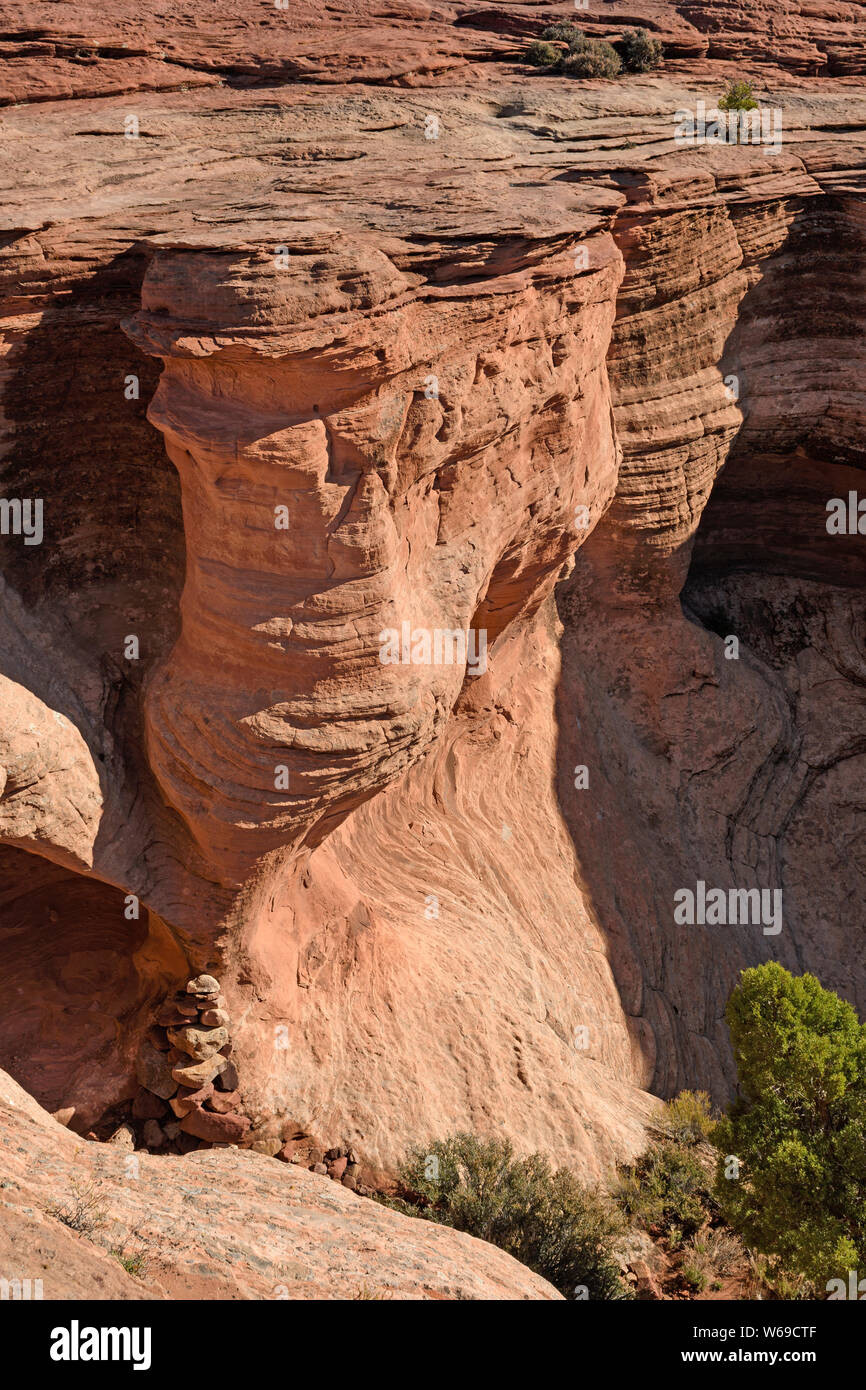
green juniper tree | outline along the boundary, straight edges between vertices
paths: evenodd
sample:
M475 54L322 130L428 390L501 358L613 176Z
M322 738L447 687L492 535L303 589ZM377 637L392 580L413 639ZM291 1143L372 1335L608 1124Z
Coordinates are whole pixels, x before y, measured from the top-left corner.
M829 1279L844 1276L849 1267L866 1272L866 1026L860 1023L853 1008L808 973L796 978L775 961L744 972L729 1001L726 1014L738 1071L740 1097L712 1135L720 1154L715 1191L724 1216L751 1248L771 1258L781 1269L800 1274L823 1289ZM729 1176L739 1165L739 1177Z

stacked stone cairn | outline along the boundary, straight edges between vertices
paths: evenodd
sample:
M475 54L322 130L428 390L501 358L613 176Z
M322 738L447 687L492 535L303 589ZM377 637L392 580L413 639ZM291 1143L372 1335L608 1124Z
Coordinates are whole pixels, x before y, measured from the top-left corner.
M161 1005L142 1043L135 1065L139 1086L128 1116L107 1141L126 1149L185 1154L197 1148L234 1144L301 1166L340 1183L363 1196L373 1195L373 1189L363 1184L358 1154L350 1144L328 1148L289 1119L273 1117L253 1127L249 1118L239 1113L240 1096L237 1070L232 1060L231 1022L217 979L206 974L197 977ZM71 1118L75 1111L71 1109L63 1114Z
M186 988L164 1003L147 1033L137 1059L136 1070L140 1088L132 1104L132 1121L140 1123L140 1147L153 1151L186 1153L200 1146L242 1143L250 1127L250 1119L237 1113L240 1102L237 1071L231 1059L232 1045L229 1018L217 979L205 974L188 981Z

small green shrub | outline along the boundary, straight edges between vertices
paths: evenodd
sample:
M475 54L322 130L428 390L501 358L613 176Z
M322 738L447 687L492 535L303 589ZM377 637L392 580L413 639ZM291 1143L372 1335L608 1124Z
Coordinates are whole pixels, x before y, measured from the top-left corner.
M659 66L662 60L663 50L661 42L651 37L646 29L638 28L624 33L619 45L625 71L638 73L649 71Z
M570 76L580 78L613 78L620 73L622 66L621 60L615 49L605 41L586 39L572 47L562 63L562 70Z
M723 110L753 110L758 108L758 103L754 98L751 85L748 81L730 82L727 92L718 100L718 109Z
M615 1199L628 1218L643 1225L648 1229L659 1229L670 1237L689 1235L701 1228L715 1211L715 1203L710 1191L708 1175L694 1147L664 1141L652 1145L631 1164L620 1166Z
M708 1281L705 1272L694 1264L684 1263L681 1270L683 1277L690 1286L698 1292L702 1292L707 1286Z
M534 66L544 67L557 65L561 57L561 51L552 44L535 39L529 46L524 54L524 61Z
M663 1113L655 1124L656 1131L663 1137L677 1144L689 1145L707 1141L713 1131L715 1123L709 1096L706 1092L683 1091L665 1105Z
M127 1273L134 1277L144 1278L149 1264L149 1252L143 1247L128 1249L125 1241L124 1246L112 1248L110 1252L118 1261Z
M721 1278L733 1273L738 1265L745 1260L745 1251L737 1236L723 1227L713 1230L703 1231L693 1236L684 1249L682 1271L683 1275L692 1286L702 1291L708 1284L718 1288Z
M387 1202L404 1212L453 1227L494 1244L552 1283L566 1298L623 1299L632 1296L621 1278L613 1249L624 1223L605 1198L587 1189L566 1169L553 1170L542 1154L517 1159L507 1140L484 1140L461 1133L412 1151L401 1170L402 1198Z
M676 1224L671 1224L668 1229L668 1241L670 1246L674 1249L679 1249L683 1243L683 1232L681 1227Z
M801 1276L791 1275L780 1269L776 1261L771 1261L756 1252L750 1251L747 1256L749 1275L747 1287L747 1297L752 1300L769 1299L784 1301L814 1301L823 1296L814 1285Z
M557 22L547 27L542 33L542 40L564 42L570 45L573 41L584 37L581 31L573 24L569 22Z

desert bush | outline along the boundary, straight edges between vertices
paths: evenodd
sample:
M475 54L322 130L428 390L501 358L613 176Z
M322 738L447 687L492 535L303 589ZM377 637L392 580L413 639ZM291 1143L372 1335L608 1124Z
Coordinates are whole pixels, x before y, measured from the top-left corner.
M696 1092L684 1091L666 1104L654 1127L661 1136L675 1143L686 1145L701 1143L708 1140L716 1123L708 1094L702 1091Z
M127 1240L120 1246L112 1247L110 1252L118 1261L127 1273L134 1277L142 1278L146 1275L149 1264L149 1251L143 1246L131 1246Z
M705 1272L696 1262L687 1260L681 1267L681 1272L683 1277L690 1286L697 1292L701 1292L706 1288L709 1281Z
M652 1145L631 1164L620 1165L613 1198L627 1217L649 1229L658 1229L670 1238L688 1236L702 1227L715 1210L715 1204L710 1188L710 1179L694 1147L665 1140Z
M524 61L532 65L541 67L546 66L554 66L559 62L561 55L561 50L557 48L551 43L535 40L529 46L524 54Z
M570 45L573 41L584 38L581 29L569 22L558 22L546 27L541 36L543 40L559 42L564 42Z
M813 1284L800 1275L791 1275L782 1270L773 1262L753 1251L748 1251L747 1256L748 1275L746 1286L746 1297L752 1300L813 1301L822 1296Z
M866 1267L866 1026L860 1023L853 1008L808 973L796 978L775 961L744 971L729 1001L726 1013L738 1074L740 1097L712 1134L719 1153L715 1191L724 1216L749 1247L770 1258L774 1266L824 1287L830 1278L844 1277L847 1269Z
M93 1179L86 1183L80 1180L74 1180L71 1185L71 1195L67 1200L60 1203L53 1203L46 1207L46 1213L79 1234L90 1236L106 1224L107 1218L105 1206L102 1201L99 1183Z
M562 71L573 77L582 78L611 78L618 75L622 67L621 59L612 45L604 41L584 39L582 43L571 46L568 54L562 62Z
M753 95L751 84L746 81L730 82L727 92L718 100L718 109L723 110L753 110L758 108L758 104Z
M662 60L663 50L661 42L651 37L645 28L625 31L619 45L625 71L638 73L649 71L659 66Z
M566 1169L553 1170L547 1159L538 1154L518 1159L507 1140L483 1140L468 1134L458 1134L412 1151L401 1170L402 1197L388 1203L410 1214L453 1227L494 1244L552 1283L566 1298L621 1299L631 1296L623 1282L612 1250L623 1224L617 1213L602 1196L586 1188Z
M745 1251L739 1238L733 1233L723 1228L702 1231L692 1236L683 1248L682 1273L687 1282L700 1291L708 1286L718 1288L722 1278L733 1273L737 1267L745 1258Z

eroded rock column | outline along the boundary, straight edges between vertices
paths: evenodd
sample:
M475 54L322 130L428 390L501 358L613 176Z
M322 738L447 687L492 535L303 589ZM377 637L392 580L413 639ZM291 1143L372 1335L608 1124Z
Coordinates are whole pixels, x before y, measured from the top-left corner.
M182 814L222 883L242 885L262 856L323 837L340 818L403 771L440 732L467 678L465 663L381 659L384 633L483 633L491 646L507 624L539 603L613 494L617 465L604 360L620 266L607 237L593 238L591 268L581 275L560 240L545 259L471 285L432 286L398 247L386 255L368 235L353 237L304 223L286 233L280 251L253 242L228 252L207 245L157 248L132 334L166 364L150 413L181 476L188 559L180 639L147 693L148 753L166 799Z

